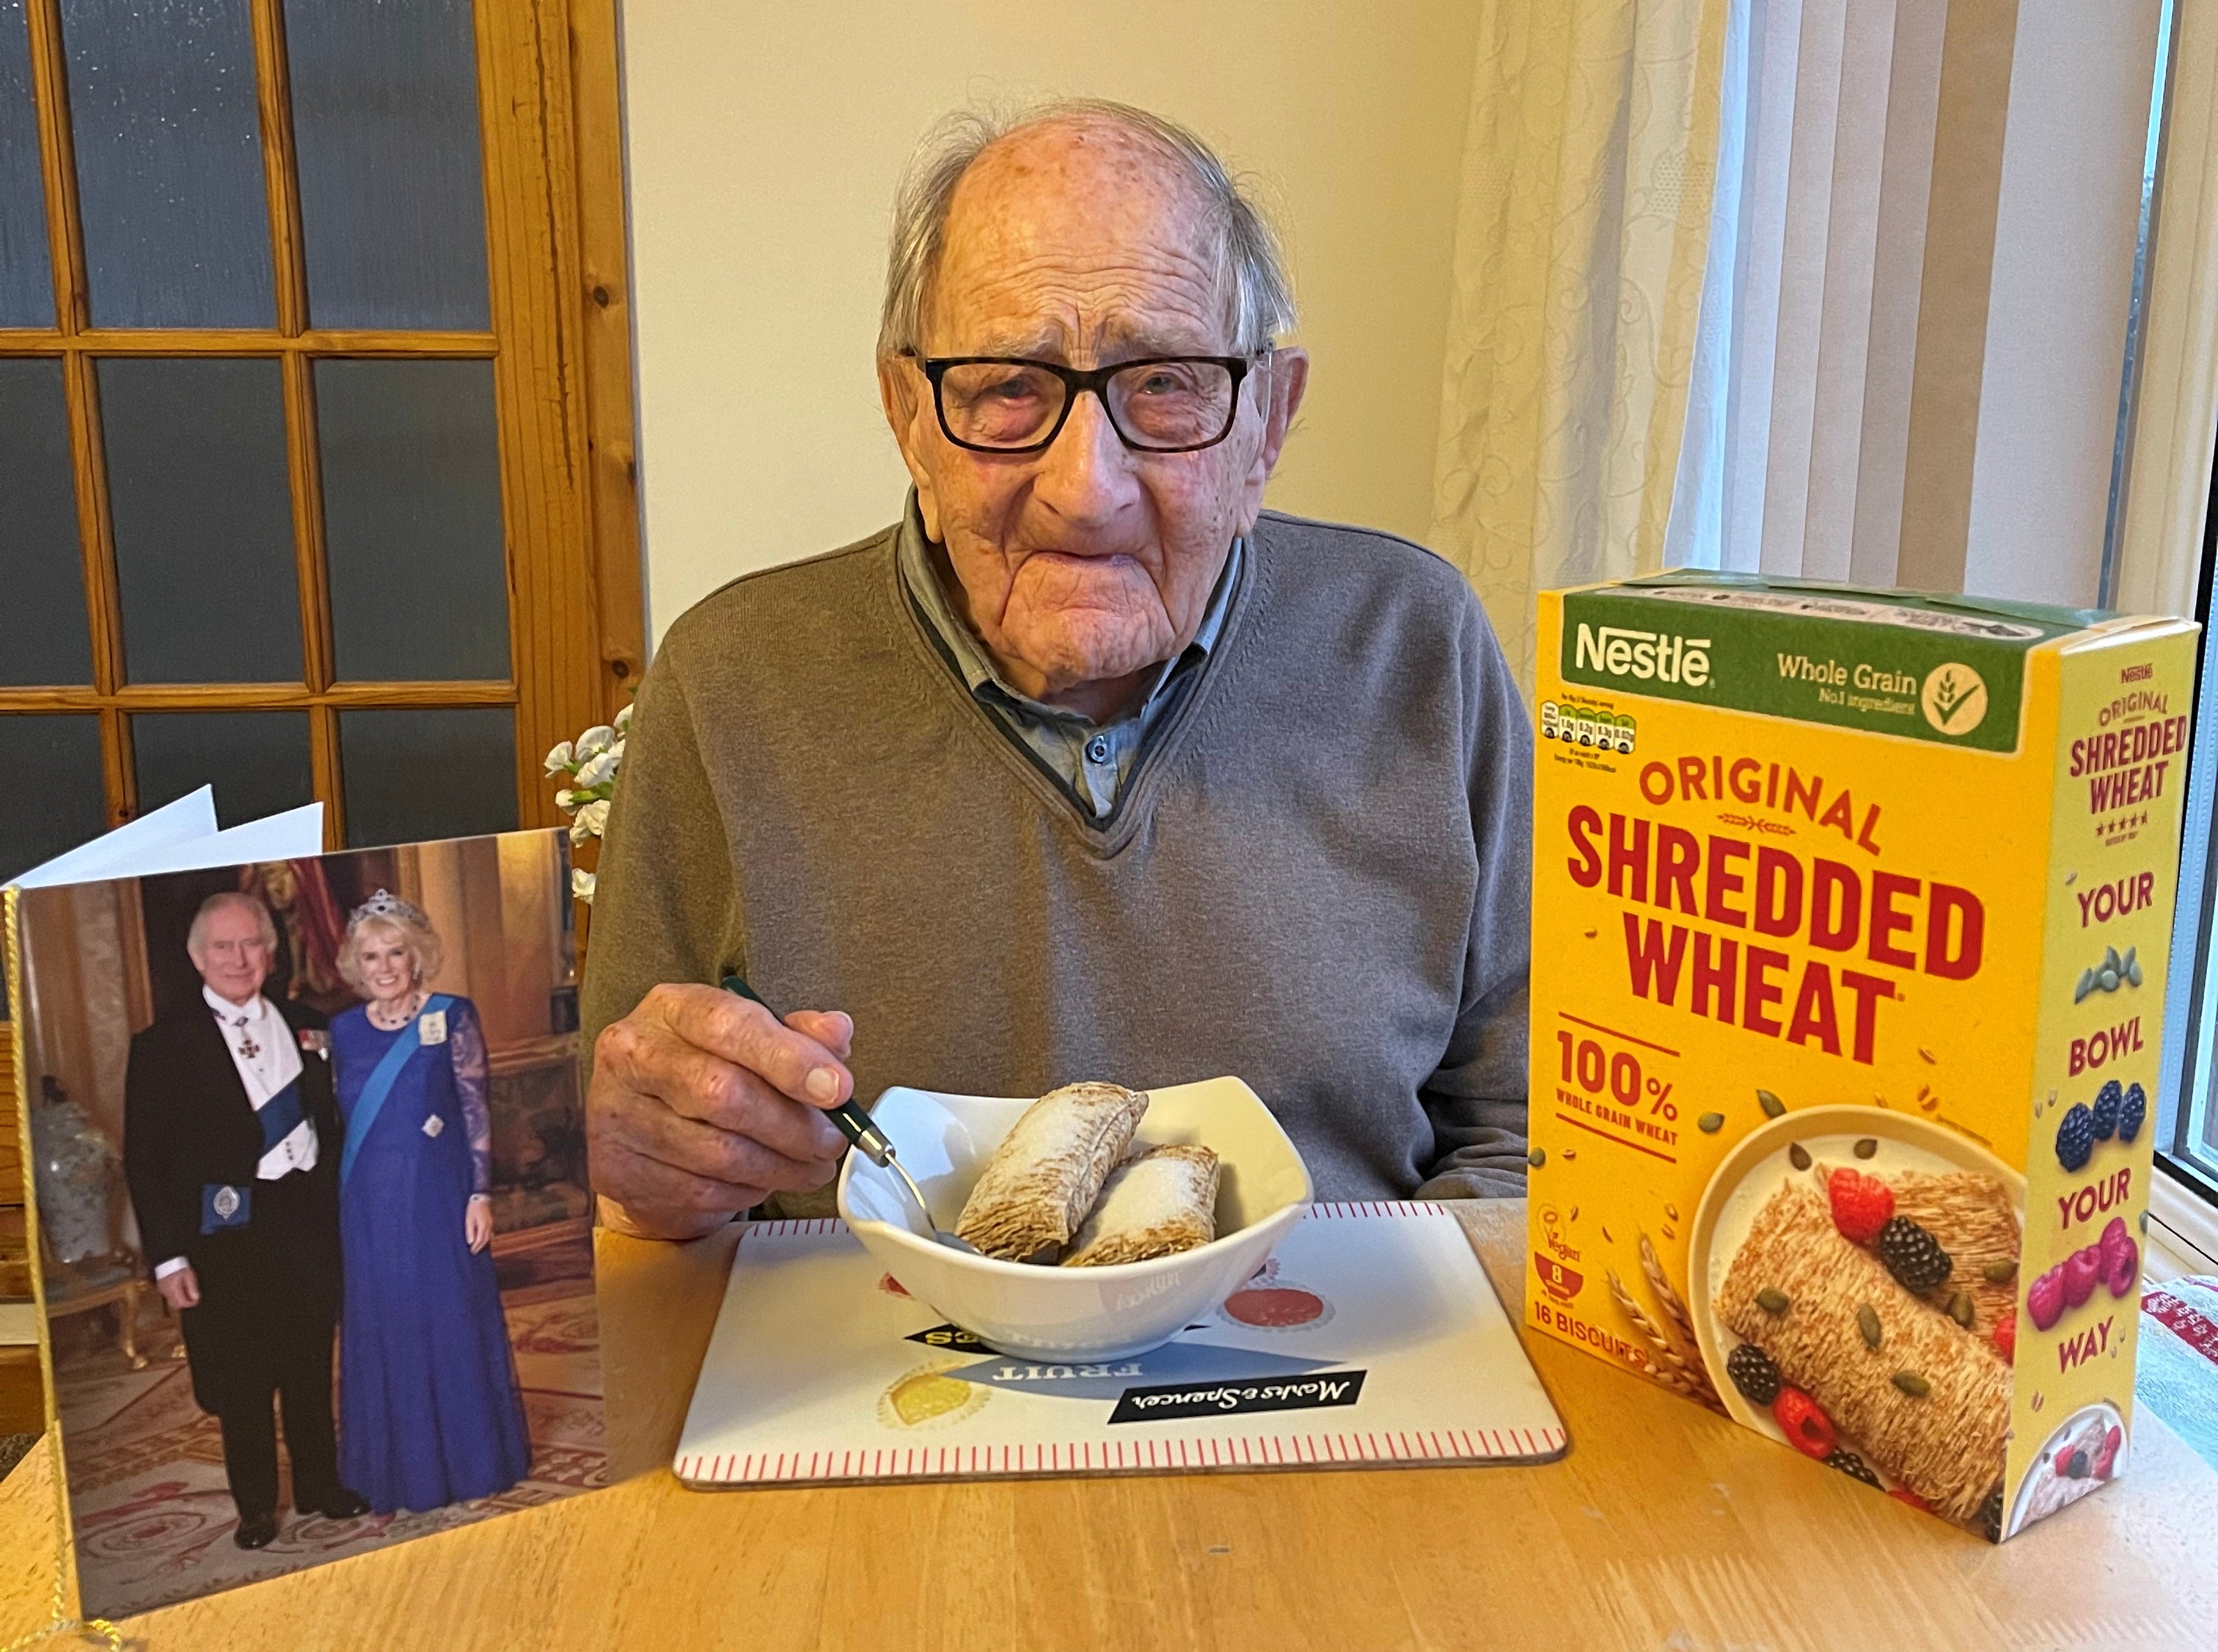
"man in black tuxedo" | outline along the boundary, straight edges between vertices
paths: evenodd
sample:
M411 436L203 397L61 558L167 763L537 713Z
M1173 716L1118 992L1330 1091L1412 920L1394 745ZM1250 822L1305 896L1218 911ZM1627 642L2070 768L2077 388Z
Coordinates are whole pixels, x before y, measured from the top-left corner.
M196 1402L220 1419L228 1485L239 1512L238 1546L258 1550L276 1537L279 1473L272 1397L282 1400L295 1509L344 1519L366 1512L365 1500L338 1482L331 1401L331 1353L340 1295L337 1172L343 1141L333 1091L325 1018L303 1006L274 1004L260 991L276 955L276 924L263 903L243 893L219 893L202 904L188 934L187 950L204 983L200 1005L158 1019L133 1039L127 1077L124 1162L133 1207L158 1290L181 1318Z

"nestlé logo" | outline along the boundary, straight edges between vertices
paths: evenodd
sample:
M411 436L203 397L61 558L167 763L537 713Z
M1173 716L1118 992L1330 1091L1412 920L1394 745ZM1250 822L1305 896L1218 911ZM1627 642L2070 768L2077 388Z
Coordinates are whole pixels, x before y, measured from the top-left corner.
M1614 626L1592 627L1583 622L1577 626L1576 665L1612 675L1701 686L1710 680L1709 648L1711 640Z

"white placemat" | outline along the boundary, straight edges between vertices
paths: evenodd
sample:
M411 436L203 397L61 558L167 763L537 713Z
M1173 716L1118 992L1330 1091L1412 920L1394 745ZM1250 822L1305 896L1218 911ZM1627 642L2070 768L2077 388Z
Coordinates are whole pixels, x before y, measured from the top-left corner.
M1250 1284L1165 1349L1127 1361L1056 1365L995 1355L901 1292L839 1220L757 1223L741 1239L672 1468L692 1487L1025 1475L1550 1461L1567 1450L1567 1435L1457 1220L1438 1203L1314 1205Z

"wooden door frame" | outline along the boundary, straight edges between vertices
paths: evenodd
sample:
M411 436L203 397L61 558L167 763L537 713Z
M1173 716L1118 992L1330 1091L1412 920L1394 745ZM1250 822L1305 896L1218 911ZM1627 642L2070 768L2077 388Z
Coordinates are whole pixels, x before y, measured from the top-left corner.
M476 0L492 298L496 336L530 342L529 353L503 350L494 361L499 407L515 683L519 694L515 745L520 824L560 823L541 759L550 747L610 717L628 699L645 666L645 643L632 411L629 283L616 61L616 0ZM583 657L598 661L592 676L565 665Z

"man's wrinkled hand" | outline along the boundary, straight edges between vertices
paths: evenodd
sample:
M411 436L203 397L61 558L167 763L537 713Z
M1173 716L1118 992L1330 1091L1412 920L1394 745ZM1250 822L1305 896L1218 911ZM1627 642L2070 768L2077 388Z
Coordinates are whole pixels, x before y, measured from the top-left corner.
M775 1191L812 1191L831 1181L846 1142L823 1112L852 1096L853 1081L846 1068L853 1024L839 1012L800 1011L779 1022L760 1005L721 989L697 984L666 984L653 989L632 1014L604 1028L596 1042L594 1071L587 1103L589 1150L595 1190L620 1205L631 1227L645 1236L683 1239L708 1233Z
M195 1270L189 1264L162 1277L156 1282L158 1290L172 1311L178 1313L197 1306L200 1301L200 1293Z

